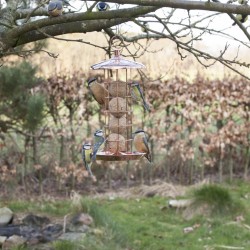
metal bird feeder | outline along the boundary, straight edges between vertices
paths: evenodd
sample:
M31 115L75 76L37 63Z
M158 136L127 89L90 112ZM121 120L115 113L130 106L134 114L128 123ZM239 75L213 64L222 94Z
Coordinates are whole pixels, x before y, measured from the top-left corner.
M133 69L146 68L143 64L123 58L120 54L120 49L114 49L114 55L111 59L100 62L91 66L92 70L104 70L104 75L108 75L108 79L111 79L111 73L114 78L104 83L105 88L109 91L105 98L107 101L104 106L105 122L105 143L104 150L97 153L96 158L97 160L114 161L124 161L140 159L144 154L139 152L132 152L132 141L133 143L132 134L132 117L133 113L132 108L131 84L128 80L128 70ZM125 70L125 81L121 81L119 75L119 70Z

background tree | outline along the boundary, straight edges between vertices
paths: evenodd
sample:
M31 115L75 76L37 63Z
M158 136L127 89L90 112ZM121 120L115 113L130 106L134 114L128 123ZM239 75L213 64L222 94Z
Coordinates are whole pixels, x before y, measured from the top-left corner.
M18 143L12 136L12 131L24 137L23 151L19 148L19 156L24 159L22 169L18 170L21 174L22 178L22 183L25 184L24 177L27 173L27 169L29 161L29 146L32 145L33 152L32 155L32 160L33 166L39 164L38 153L38 140L41 136L37 129L41 128L42 122L45 116L44 111L44 98L40 93L36 93L36 89L42 80L36 76L37 68L33 66L29 63L25 61L14 66L4 66L0 68L0 122L0 132L4 133L11 137L16 141L16 146ZM6 164L10 169L15 167L8 163L8 158L6 158Z

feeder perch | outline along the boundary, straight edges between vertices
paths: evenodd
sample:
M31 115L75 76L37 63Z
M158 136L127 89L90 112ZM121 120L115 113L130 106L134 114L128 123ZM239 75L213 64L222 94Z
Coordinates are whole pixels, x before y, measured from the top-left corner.
M105 136L106 140L105 142L104 151L98 152L96 156L96 160L117 161L137 160L144 156L144 153L136 152L132 152L132 116L131 83L128 82L128 69L133 69L146 68L143 64L133 61L125 59L120 55L120 50L116 49L115 48L114 55L111 59L92 65L91 68L95 70L104 70L104 75L108 75L108 79L111 79L111 74L114 80L110 80L104 83L104 86L108 93L106 97L108 105L107 104L104 111L105 117ZM119 70L125 70L125 77L126 81L121 81L119 77Z

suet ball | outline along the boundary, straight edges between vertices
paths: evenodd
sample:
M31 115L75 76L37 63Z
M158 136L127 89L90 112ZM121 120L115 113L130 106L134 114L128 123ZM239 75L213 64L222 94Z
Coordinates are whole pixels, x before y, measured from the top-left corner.
M108 136L105 147L105 151L109 151L113 153L122 152L126 151L126 142L125 138L121 135L114 133L113 133Z
M109 128L111 132L112 133L116 133L124 135L126 135L126 128L127 130L126 123L127 121L126 116L122 116L121 118L117 118L112 115L110 117L109 124Z
M125 98L126 96L126 88L127 88L127 94L129 94L128 91L129 93L127 86L127 83L126 82L118 81L114 81L110 83L109 84L108 90L111 96L112 95L114 97L120 97Z
M121 117L125 114L126 108L126 100L120 97L118 97L111 99L109 102L109 109L112 115L116 117L116 118L120 118Z

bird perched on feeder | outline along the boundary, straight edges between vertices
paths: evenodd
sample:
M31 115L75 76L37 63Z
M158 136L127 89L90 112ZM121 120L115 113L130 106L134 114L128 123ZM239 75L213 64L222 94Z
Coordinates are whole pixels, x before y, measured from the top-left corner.
M103 2L98 2L96 6L97 11L106 11L110 9L110 7L107 3Z
M95 143L93 149L93 153L91 159L93 161L97 160L96 159L96 155L98 151L103 149L104 147L104 145L105 139L103 135L104 135L102 130L97 130L94 134L95 139Z
M132 82L131 87L131 94L133 99L138 102L142 103L143 106L146 111L150 112L150 110L149 106L146 102L141 88L138 82Z
M91 170L92 160L91 162L92 152L92 148L90 143L85 143L84 145L83 143L82 150L82 157L84 165L90 177L95 181L96 179Z
M134 135L134 145L137 151L141 153L145 153L145 157L147 158L150 163L152 162L151 155L148 144L148 141L144 130L140 129L138 130L137 130L133 133Z
M56 17L62 15L63 7L62 2L60 1L52 1L54 2L49 2L48 9L48 14L53 17Z
M92 95L97 102L101 105L105 105L105 108L107 108L108 104L108 98L107 100L108 95L108 91L105 87L98 83L96 78L91 78L87 81L88 85L88 86L92 94Z

